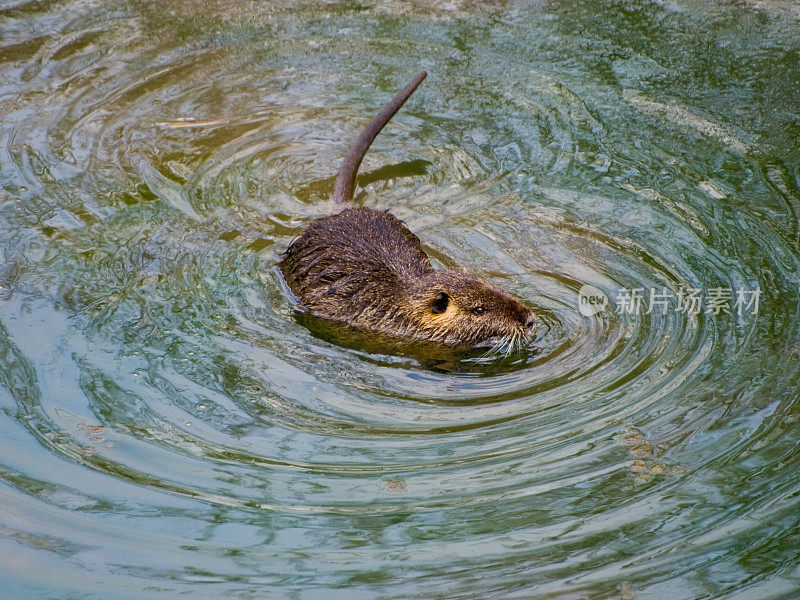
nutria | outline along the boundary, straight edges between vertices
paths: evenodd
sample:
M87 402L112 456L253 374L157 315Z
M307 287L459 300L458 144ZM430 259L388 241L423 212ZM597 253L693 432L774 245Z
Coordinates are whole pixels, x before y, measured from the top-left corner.
M536 320L532 311L513 296L492 284L462 271L434 269L416 236L399 220L387 211L348 206L355 188L357 170L372 141L428 74L422 70L372 121L352 146L336 177L333 194L334 206L340 211L314 221L291 243L278 264L287 284L302 305L313 315L340 321L359 328L447 345L470 346L486 342L512 349L531 333Z

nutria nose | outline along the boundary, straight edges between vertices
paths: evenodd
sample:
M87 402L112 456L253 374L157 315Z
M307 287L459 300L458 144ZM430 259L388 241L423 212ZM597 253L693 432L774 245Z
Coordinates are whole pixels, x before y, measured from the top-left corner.
M526 330L531 331L534 327L536 323L536 318L534 314L530 313L527 318L524 325L526 329Z

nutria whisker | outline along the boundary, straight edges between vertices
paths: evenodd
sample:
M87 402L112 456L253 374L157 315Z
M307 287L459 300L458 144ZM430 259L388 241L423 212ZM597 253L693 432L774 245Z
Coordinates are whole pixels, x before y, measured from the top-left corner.
M492 357L498 353L503 344L503 340L501 339L493 344L486 352L479 357L481 359Z

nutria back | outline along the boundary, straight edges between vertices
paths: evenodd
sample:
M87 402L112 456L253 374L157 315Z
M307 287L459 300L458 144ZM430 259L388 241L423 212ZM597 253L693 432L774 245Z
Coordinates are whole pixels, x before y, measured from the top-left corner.
M389 313L395 314L406 300L405 290L434 270L421 247L419 239L390 213L366 208L346 208L339 213L315 220L290 247L279 264L288 285L304 306L314 314L345 321L357 326L385 331L397 328L399 324L390 325L386 318Z
M529 335L535 322L533 312L514 297L490 283L462 271L434 269L416 236L399 220L387 211L348 206L339 212L313 221L290 245L278 265L289 287L302 305L314 315L344 322L356 327L404 337L452 345L470 345L489 340L513 346ZM392 100L359 136L340 169L334 188L334 201L339 207L351 199L355 186L357 169L371 142L426 76L424 70Z

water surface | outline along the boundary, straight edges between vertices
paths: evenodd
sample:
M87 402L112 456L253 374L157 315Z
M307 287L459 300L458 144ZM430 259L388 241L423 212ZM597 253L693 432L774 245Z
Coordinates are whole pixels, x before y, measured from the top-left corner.
M800 595L800 103L800 12L787 2L584 2L290 3L81 1L6 2L0 10L0 596L27 598L450 598L793 599ZM537 309L542 325L526 351L500 360L444 353L404 352L331 334L294 310L274 266L281 252L309 221L325 214L333 176L352 136L422 67L431 75L376 142L364 162L358 204L391 210L411 227L438 266L462 266L501 285ZM608 299L607 310L588 317L578 309L578 290L589 284ZM735 304L739 293L760 292L758 307ZM688 310L677 298L694 289L701 310ZM642 307L622 308L641 289Z

